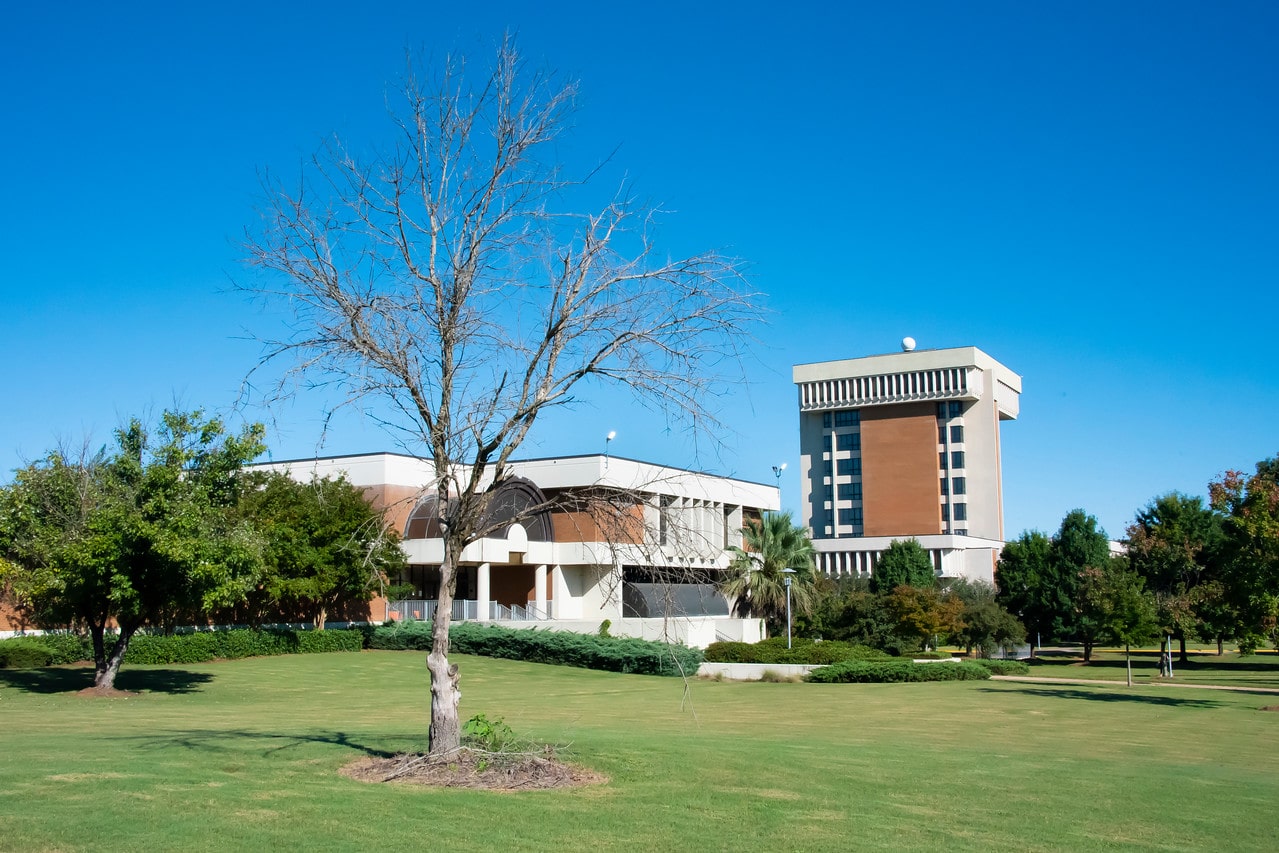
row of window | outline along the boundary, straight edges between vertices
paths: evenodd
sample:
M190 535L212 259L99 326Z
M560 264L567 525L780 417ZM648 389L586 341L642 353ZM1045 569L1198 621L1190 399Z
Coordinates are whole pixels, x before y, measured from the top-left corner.
M860 508L848 508L839 510L839 521L840 525L849 526L862 526L863 522L863 510ZM824 511L825 523L829 525L834 522L835 515L833 510L828 509Z
M940 481L940 486L941 494L966 495L966 478L961 476L950 478L943 477Z
M948 455L945 451L939 452L939 466L942 470L953 469L963 469L965 465L964 451L954 451L950 452L948 461Z
M942 504L941 508L943 521L967 521L966 507L966 503L955 503L953 504Z
M857 426L860 422L859 410L839 410L841 411L829 412L823 412L823 427L827 429L835 427Z
M839 450L852 451L859 451L861 448L860 435L859 431L836 434L836 447Z
M963 401L947 401L937 403L937 417L940 419L959 417L963 415Z
M862 474L861 457L838 459L837 468L838 474L842 476L858 476ZM833 464L831 460L823 460L823 472L825 476L830 476L832 473Z
M950 442L954 444L964 443L964 429L962 425L951 425L949 428ZM947 435L947 426L944 424L938 424L938 444L945 444Z

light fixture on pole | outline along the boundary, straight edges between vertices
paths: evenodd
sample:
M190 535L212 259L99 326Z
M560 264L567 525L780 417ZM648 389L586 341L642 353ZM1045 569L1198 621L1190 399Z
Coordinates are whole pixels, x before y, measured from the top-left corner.
M787 463L784 462L779 465L772 466L772 470L777 480L777 486L780 493L780 480L782 473L787 469Z
M604 458L604 466L607 470L609 463L609 446L611 442L616 436L616 430L612 430L607 433Z
M792 622L791 597L792 575L797 574L797 570L791 568L782 569L783 571L786 594L787 637L787 645L788 651L792 646Z

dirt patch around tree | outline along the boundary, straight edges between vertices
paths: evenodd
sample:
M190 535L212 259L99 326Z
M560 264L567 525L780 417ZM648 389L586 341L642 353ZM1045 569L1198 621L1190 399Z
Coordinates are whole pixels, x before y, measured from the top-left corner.
M435 787L462 788L498 791L543 790L605 784L609 779L601 774L565 763L552 755L492 753L464 748L451 756L432 759L420 754L403 754L387 758L369 757L360 759L341 768L342 775L360 781L373 783L388 782Z
M1264 711L1268 711L1279 712L1279 705L1270 705L1261 707L1260 710Z
M113 688L109 689L103 689L95 687L89 687L78 691L76 695L85 698L128 698L140 695L138 692L121 690Z

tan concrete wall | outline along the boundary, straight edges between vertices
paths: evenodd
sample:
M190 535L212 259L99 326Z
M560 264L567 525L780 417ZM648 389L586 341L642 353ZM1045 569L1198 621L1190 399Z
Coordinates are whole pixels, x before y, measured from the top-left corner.
M905 536L942 533L936 408L933 402L880 407L869 407L861 410L861 441L864 525L864 536Z

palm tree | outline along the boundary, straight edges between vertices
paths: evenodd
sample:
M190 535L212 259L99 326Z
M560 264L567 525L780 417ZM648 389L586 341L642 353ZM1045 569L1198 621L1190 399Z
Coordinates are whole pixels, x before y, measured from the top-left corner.
M792 607L796 613L808 613L816 600L814 550L806 529L795 525L789 512L764 513L762 520L749 520L742 531L746 548L732 546L729 550L733 553L728 575L719 585L720 592L734 601L734 614L740 617L763 617L773 626L784 624L786 609L785 569L793 569L791 593Z

